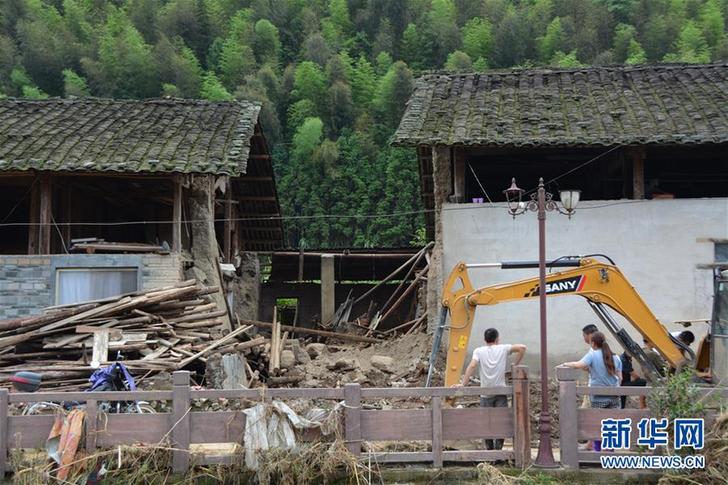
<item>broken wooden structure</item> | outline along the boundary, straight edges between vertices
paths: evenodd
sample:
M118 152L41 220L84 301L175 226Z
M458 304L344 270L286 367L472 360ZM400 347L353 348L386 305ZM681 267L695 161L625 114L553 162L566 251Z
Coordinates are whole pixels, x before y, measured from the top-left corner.
M137 100L80 99L0 100L0 289L10 292L0 306L0 319L24 316L44 307L171 284L191 276L210 286L223 286L218 263L236 263L243 251L269 251L281 246L283 232L270 154L258 120L260 105L246 101L214 102L173 99ZM216 301L222 306L225 299L221 292Z

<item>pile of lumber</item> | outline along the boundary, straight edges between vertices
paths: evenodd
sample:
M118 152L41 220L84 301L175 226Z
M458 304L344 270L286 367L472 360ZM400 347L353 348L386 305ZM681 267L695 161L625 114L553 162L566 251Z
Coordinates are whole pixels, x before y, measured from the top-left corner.
M253 327L240 327L224 335L221 329L222 319L228 310L218 308L210 295L218 291L217 287L197 286L195 280L188 280L176 285L103 300L47 308L39 315L9 320L0 321L0 383L7 383L8 378L17 371L33 371L43 374L43 388L52 387L81 388L95 368L117 360L117 353L121 354L124 364L137 376L148 376L160 371L175 371L198 361L205 362L205 356L214 351L243 351L263 342L249 343L246 331Z

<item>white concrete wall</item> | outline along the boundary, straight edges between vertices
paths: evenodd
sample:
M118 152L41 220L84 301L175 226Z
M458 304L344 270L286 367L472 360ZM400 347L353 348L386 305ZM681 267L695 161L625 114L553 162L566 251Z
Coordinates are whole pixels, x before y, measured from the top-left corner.
M547 214L547 258L602 253L612 257L661 322L671 330L682 329L671 322L682 319L709 318L712 306L712 275L710 270L696 268L697 264L713 262L714 246L707 238L728 238L728 198L628 201L583 201L572 219L552 212ZM446 204L443 211L444 274L448 274L459 260L467 263L515 260L538 260L538 231L536 214L531 212L512 219L501 205L495 208L482 204ZM529 348L526 361L534 372L538 372L539 324L538 299L477 308L469 351L481 344L483 331L490 326L498 328L503 343L525 343ZM548 299L548 339L550 364L554 365L580 357L587 349L582 339L580 329L589 322L604 327L582 297L565 296ZM539 270L471 269L470 275L476 287L536 276ZM624 320L615 316L616 320L630 330L637 342L641 344L641 337ZM704 325L691 327L699 339L708 327ZM622 349L611 342L621 354Z

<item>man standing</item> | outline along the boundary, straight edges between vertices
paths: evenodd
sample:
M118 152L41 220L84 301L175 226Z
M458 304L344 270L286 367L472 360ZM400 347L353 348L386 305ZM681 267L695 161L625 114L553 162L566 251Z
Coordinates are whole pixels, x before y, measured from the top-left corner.
M517 354L514 365L520 364L527 346L520 344L499 344L499 332L494 328L489 328L484 333L485 345L474 349L472 359L465 372L461 382L456 387L466 386L477 369L479 373L481 387L506 387L505 374L509 354ZM508 407L507 395L495 395L485 397L481 396L480 407ZM501 450L503 445L503 439L485 439L485 445L488 450Z

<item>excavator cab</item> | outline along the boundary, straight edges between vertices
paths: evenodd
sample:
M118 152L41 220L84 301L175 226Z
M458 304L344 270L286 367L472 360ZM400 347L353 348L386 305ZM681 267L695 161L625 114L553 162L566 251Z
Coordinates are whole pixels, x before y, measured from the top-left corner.
M728 382L728 269L722 268L714 270L714 299L710 333L701 344L698 351L698 367L708 362L711 370L712 380L715 384Z

